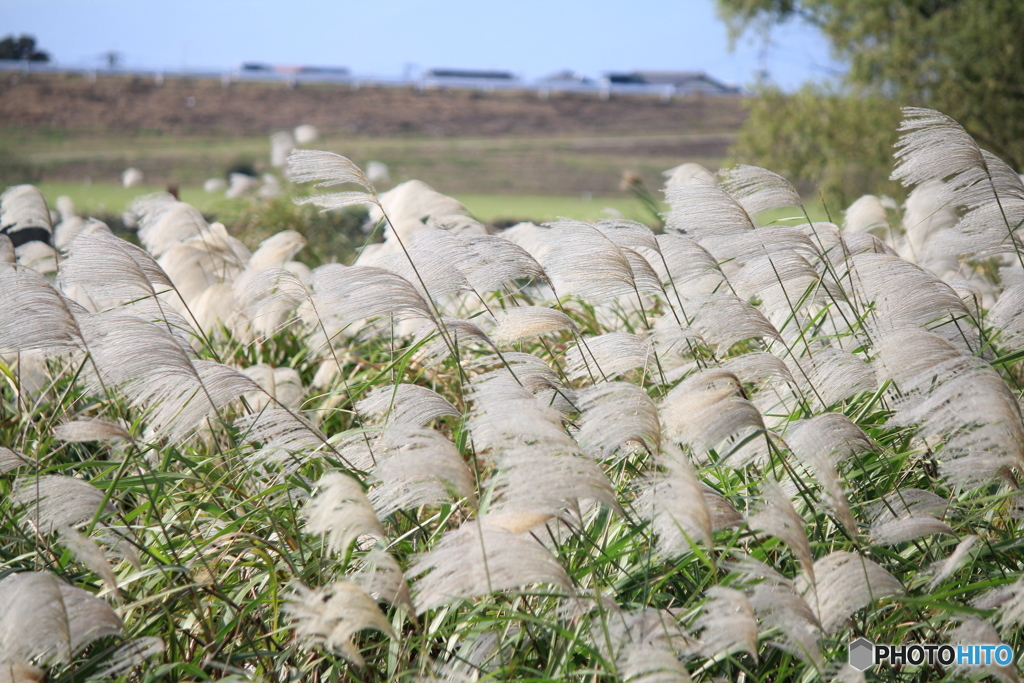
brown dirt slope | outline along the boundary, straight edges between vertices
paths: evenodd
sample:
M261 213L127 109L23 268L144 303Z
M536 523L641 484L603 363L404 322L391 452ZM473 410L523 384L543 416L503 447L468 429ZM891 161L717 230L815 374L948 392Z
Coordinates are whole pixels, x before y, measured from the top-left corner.
M734 97L687 97L664 103L655 98L631 96L602 101L592 94L557 95L542 101L535 93L452 91L427 91L419 93L407 88L362 88L354 91L347 85L301 85L291 90L283 84L234 83L226 87L214 80L168 79L160 86L153 79L101 76L93 83L79 75L6 75L0 78L0 128L129 133L135 131L195 134L251 135L310 122L324 132L372 137L405 134L417 136L624 135L667 133L732 132L743 120L741 101Z

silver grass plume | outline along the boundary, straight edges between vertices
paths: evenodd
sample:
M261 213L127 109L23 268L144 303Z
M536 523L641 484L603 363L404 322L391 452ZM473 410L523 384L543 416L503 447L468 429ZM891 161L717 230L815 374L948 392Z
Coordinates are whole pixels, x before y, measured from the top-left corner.
M591 636L603 656L614 661L619 679L633 683L687 683L691 680L687 671L680 661L680 657L695 654L695 641L686 634L670 610L645 608L627 611L616 609L611 609L594 617L591 623Z
M295 274L280 268L269 268L255 274L246 281L243 288L235 287L235 296L245 317L257 332L264 335L269 335L286 326L295 319L288 316L309 299L310 293L306 286Z
M340 654L358 667L364 666L365 662L353 638L359 632L366 629L378 630L392 638L398 638L385 616L372 598L357 584L347 581L338 581L323 587L312 589L297 583L284 608L294 631L296 639L309 647L322 648Z
M547 276L542 267L528 251L502 236L488 235L460 234L460 238L463 242L469 258L457 265L475 291L482 293L498 290L511 281L521 280L543 282L547 280Z
M767 480L762 493L762 501L756 513L747 520L751 529L774 536L785 543L790 548L805 574L813 584L815 580L814 563L805 528L806 521L795 511L789 498L775 481Z
M652 529L657 535L657 548L666 556L677 556L689 550L692 542L702 541L708 549L713 547L712 533L715 529L730 525L727 521L713 516L706 487L698 479L686 457L676 448L666 445L664 453L658 460L666 472L649 475L643 482L640 494L634 504L638 514L652 522Z
M630 383L620 382L605 382L581 390L577 395L576 403L581 412L580 429L576 436L577 441L586 449L608 456L629 442L639 442L650 452L658 451L661 439L661 428L656 405L642 388Z
M414 285L424 298L437 298L471 290L471 284L457 265L467 257L458 236L437 229L425 232L418 237L405 250L393 252L372 260L370 265L386 269L402 277Z
M813 584L802 575L797 578L797 588L807 602L814 608L825 634L833 634L842 627L854 612L883 597L903 594L904 590L900 582L875 562L857 554L844 551L836 551L814 562L815 583Z
M565 354L565 367L567 376L571 379L581 379L591 377L597 380L603 379L607 380L636 368L642 368L646 371L653 358L652 350L646 340L636 335L623 332L611 332L595 337L590 337L570 347Z
M869 512L872 519L871 540L874 545L894 545L935 533L953 534L952 528L938 518L946 513L947 501L928 491L910 488L897 490L886 495L882 501L875 504Z
M328 546L333 551L345 554L353 542L361 536L367 535L384 540L386 536L360 483L351 477L340 472L329 472L317 482L318 493L307 502L303 510L307 532L326 537Z
M82 349L82 339L73 311L74 305L58 293L41 274L29 269L0 265L0 350L39 350L52 354L78 350Z
M401 383L376 388L365 397L356 403L356 411L366 419L385 425L401 425L424 426L431 422L444 417L461 417L461 413L446 399L429 388L418 385Z
M416 319L435 320L431 307L414 285L400 276L385 269L367 266L344 266L336 264L329 264L315 269L310 282L315 306L323 321L341 329L363 320L391 316L397 320Z
M476 502L474 477L454 444L441 434L433 430L399 424L386 430L376 454L376 464L371 473L369 501L382 520L398 510L412 509L425 505L439 504L463 497L472 507Z
M379 546L375 546L361 558L356 571L348 575L349 579L361 587L374 599L398 607L405 607L412 611L412 602L405 576L397 562L391 554Z
M536 396L545 404L562 413L576 412L578 409L574 402L575 392L563 385L557 373L542 359L530 354L511 351L505 351L500 356L494 355L486 356L469 364L470 369L475 370L489 367L494 368L475 376L472 381L472 385L482 385L494 381L497 385L506 384L513 384L523 387Z
M72 553L75 559L101 578L115 601L119 601L120 595L118 588L117 579L105 554L96 541L83 534L71 526L60 528L59 537L59 542Z
M457 529L446 532L434 548L420 556L408 572L409 576L419 577L414 586L414 603L419 614L456 600L475 598L501 591L518 589L531 584L548 584L556 586L567 592L572 591L569 578L554 556L531 536L517 535L498 527L491 526L482 520L469 520Z
M715 258L703 247L695 241L682 235L672 234L657 235L658 251L664 259L648 259L658 273L663 283L673 283L680 296L692 297L712 293L724 283L724 277Z
M959 542L953 552L944 560L935 563L933 567L935 571L934 575L927 585L929 590L933 591L962 566L970 557L970 553L981 537L974 535L969 535Z
M1006 288L989 312L989 322L998 333L998 344L1005 349L1013 351L1024 349L1024 285L1015 285Z
M802 207L802 201L795 189L785 178L764 168L741 164L720 172L722 186L737 199L749 215L756 215L771 210L786 207Z
M126 641L119 645L115 651L104 663L104 667L95 674L96 678L114 677L151 658L164 653L165 645L161 638L153 636L146 636Z
M741 466L758 455L750 448L760 448L751 441L756 439L756 434L766 431L760 413L743 395L742 387L736 376L722 369L707 369L695 373L672 389L662 402L660 409L666 435L671 439L689 446L701 455L714 449L722 459L731 458L730 465Z
M36 228L47 233L51 231L51 215L44 196L40 190L32 185L24 184L7 187L0 197L0 227L6 230L10 228L17 230Z
M680 165L662 172L662 174L666 179L664 184L666 188L677 185L696 184L717 184L718 178L716 175L700 164L692 162L687 162Z
M109 299L121 302L147 297L155 297L159 294L174 290L171 280L155 260L143 250L107 232L99 231L92 234L81 234L71 241L66 250L66 257L61 264L59 282L65 287L76 285L85 288L94 299Z
M62 423L55 428L53 434L54 438L64 441L73 442L81 442L100 441L116 443L122 441L129 441L133 438L120 424L97 418L91 419L80 419Z
M52 575L42 572L12 573L0 581L0 605L4 605L0 613L0 662L21 660L25 661L36 660L42 662L69 662L71 657L71 637L68 618L58 580Z
M890 420L893 424L919 426L919 436L925 439L940 437L945 440L938 454L941 474L951 483L968 486L996 478L1004 466L1015 467L1024 462L1024 428L1018 403L1006 384L992 367L979 358L964 355L948 342L937 335L921 330L910 329L884 336L878 344L879 361L882 369L900 389L902 396L896 400L896 412Z
M550 251L537 256L551 282L561 294L574 294L597 301L611 299L618 296L633 294L635 290L634 273L629 261L617 245L599 230L589 224L578 221L562 220L548 225L548 230L541 234Z
M240 440L262 443L262 447L254 452L250 457L256 464L264 464L276 463L281 464L286 472L292 471L300 465L306 455L316 452L329 444L327 437L305 418L291 411L277 407L268 407L260 411L240 417L234 423L240 434Z
M45 683L46 679L46 671L21 660L0 660L0 683Z
M799 365L800 370L794 372L793 376L804 395L822 408L826 408L864 391L870 391L877 388L875 374L871 366L861 358L850 352L836 347L829 346L813 351L813 356L802 357L798 360L791 356L786 360L794 367Z
M11 449L0 446L0 474L4 474L30 464L32 462L22 454Z
M178 341L162 326L144 320L132 314L115 311L82 317L79 323L105 388L116 387L129 398L133 407L148 411L149 428L176 443L188 439L200 426L200 422L240 396L258 389L256 384L233 368L210 361L191 361L188 354ZM93 379L93 390L98 392L102 387Z
M287 178L295 183L316 182L316 187L326 187L349 184L360 186L365 191L336 193L300 198L295 201L300 204L311 203L324 209L336 209L358 204L377 203L375 190L370 182L359 168L347 158L330 152L310 150L294 150L288 158L286 173Z
M890 230L888 214L882 200L873 195L863 195L855 201L846 209L843 226L846 231L867 233L876 230L883 230L887 236Z
M24 507L24 516L39 533L46 534L68 527L83 525L96 518L114 513L114 507L105 500L106 496L101 490L83 480L61 475L44 475L35 478L18 480L13 500Z
M413 336L412 345L414 346L425 340L429 340L415 352L413 359L427 368L432 368L450 356L471 343L493 349L496 345L479 326L468 320L445 317L441 319L442 332L432 323L422 324Z
M707 598L704 603L702 613L693 626L695 630L700 630L701 653L709 659L718 655L739 652L747 652L756 662L758 658L758 628L753 609L743 593L734 589L714 585L705 592Z
M691 311L693 318L692 325L713 348L724 353L735 343L753 338L782 340L779 332L758 309L734 295L719 294L698 299L696 311Z
M747 586L748 599L758 619L762 632L777 633L769 642L773 646L796 656L821 671L824 667L824 661L818 643L821 637L821 627L813 610L797 592L792 582L768 566L746 555L730 567L739 574Z
M577 328L573 320L562 312L551 308L531 306L519 306L505 309L496 314L498 323L489 333L490 338L498 345L509 345L529 339L566 329L576 332Z
M128 212L138 215L138 233L141 243L148 252L159 258L172 247L200 235L209 230L209 225L199 211L185 202L176 201L172 196L165 193L158 193L137 198L129 207Z
M59 581L59 588L67 616L71 655L76 655L95 640L104 637L121 635L124 628L122 620L107 603L86 591Z
M948 635L950 643L956 645L964 644L971 645L979 644L984 645L999 645L1003 643L994 627L985 620L970 616L959 617L960 625L950 631ZM1004 666L996 665L987 665L981 668L1003 683L1019 683L1020 679L1013 664ZM954 671L966 677L973 668L969 669L963 665L954 666Z
M740 234L754 229L755 225L750 215L737 200L724 189L713 185L694 184L669 187L665 191L666 200L671 209L665 216L666 222L666 231L685 234L699 241L707 237Z

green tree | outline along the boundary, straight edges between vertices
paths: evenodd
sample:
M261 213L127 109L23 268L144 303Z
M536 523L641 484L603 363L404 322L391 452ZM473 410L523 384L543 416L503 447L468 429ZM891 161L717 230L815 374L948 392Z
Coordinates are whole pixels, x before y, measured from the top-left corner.
M887 182L899 105L931 106L957 119L982 145L1020 170L1024 165L1024 0L718 0L719 10L734 40L751 31L767 35L779 23L797 19L818 27L830 41L835 55L849 64L849 71L837 90L809 86L790 96L770 88L751 104L751 114L732 153L739 159L788 171L795 182L819 186L829 200L847 202L866 191L883 192L893 188Z
M43 62L48 62L51 58L47 52L36 49L36 41L34 37L27 35L22 35L16 38L13 34L0 41L0 59L11 60L25 60Z

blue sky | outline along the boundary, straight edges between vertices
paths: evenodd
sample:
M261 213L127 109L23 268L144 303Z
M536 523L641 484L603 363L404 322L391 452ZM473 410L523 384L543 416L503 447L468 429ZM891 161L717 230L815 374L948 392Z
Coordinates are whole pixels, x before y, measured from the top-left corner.
M0 33L30 33L59 63L76 66L98 65L100 53L116 48L130 66L163 68L192 67L229 68L247 60L281 64L344 65L360 75L400 76L409 64L416 68L447 67L505 69L533 79L567 67L596 77L606 70L652 69L700 69L731 83L752 84L759 68L766 68L775 82L787 89L833 76L843 67L831 59L826 41L812 28L793 24L774 31L770 44L744 38L730 54L724 25L715 14L714 0L586 0L518 0L502 3L483 0L290 0L0 0Z

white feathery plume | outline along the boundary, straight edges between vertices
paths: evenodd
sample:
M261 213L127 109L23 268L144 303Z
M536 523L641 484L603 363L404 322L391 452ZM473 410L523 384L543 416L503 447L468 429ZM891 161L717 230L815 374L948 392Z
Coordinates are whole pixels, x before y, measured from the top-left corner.
M569 454L554 455L542 452L542 447L512 454L507 452L491 481L494 493L490 509L493 514L500 516L520 516L557 517L573 527L582 523L581 515L587 508L583 502L598 503L616 512L620 511L614 487L598 463L588 458Z
M976 535L969 535L959 542L953 552L944 560L937 562L932 566L936 572L928 584L928 589L933 591L944 581L955 572L969 559L970 553L981 537Z
M1013 584L997 589L996 597L999 602L998 607L998 621L1000 628L1004 631L1011 629L1017 629L1024 624L1024 580L1020 578Z
M630 383L620 382L605 382L583 389L577 395L576 403L580 410L580 429L575 438L583 448L609 456L628 442L641 442L649 452L656 451L660 445L661 429L656 405L642 388Z
M73 304L59 294L42 275L32 270L0 266L0 349L11 350L38 350L53 354L82 349L81 334L72 311Z
M416 319L435 320L431 308L415 286L400 276L385 269L368 266L343 266L334 264L317 267L313 272L310 284L313 294L313 301L322 320L342 328L365 319L392 316L397 320Z
M250 456L255 462L260 464L279 463L283 465L286 472L292 471L300 464L298 454L314 452L324 447L328 442L327 437L302 416L281 408L270 407L241 417L233 423L239 431L241 440L261 443L263 447Z
M818 240L813 233L808 234L809 227L800 227L766 227L736 235L730 235L719 237L709 237L701 240L701 244L720 262L729 262L741 266L753 260L761 259L767 256L778 258L784 255L799 255L810 261L818 260L822 257ZM814 224L816 233L820 224Z
M660 251L658 239L650 227L638 221L618 219L601 219L593 225L618 246L633 249L644 248L656 251Z
M432 322L421 325L413 336L412 345L414 346L425 340L430 340L419 348L412 358L428 369L435 366L469 343L479 344L494 349L494 343L480 327L468 320L444 317L441 321L444 331L443 335Z
M723 284L724 278L717 261L707 250L695 241L685 236L674 234L657 235L659 252L664 259L648 259L652 266L658 273L663 283L672 282L682 296L691 297L710 294Z
M226 229L221 223L213 223L197 234L169 246L159 259L158 263L174 283L178 292L186 303L191 304L213 285L231 282L243 272L251 256L249 250L237 239L228 234Z
M707 598L703 606L703 612L694 624L695 630L700 628L701 653L710 658L723 654L746 652L757 662L758 656L758 633L757 624L752 607L743 592L720 586L713 586L705 592Z
M510 376L492 375L472 382L470 397L475 406L468 422L479 454L489 449L500 455L501 451L526 443L549 447L557 452L574 453L579 452L579 447L565 432L562 426L562 416L557 410L540 401L529 390L515 382Z
M753 216L770 210L794 206L802 206L802 201L795 189L785 178L764 168L741 164L720 172L722 186L737 199L749 215Z
M542 267L528 251L503 236L468 234L459 234L469 258L465 261L456 264L475 291L481 293L499 290L507 283L518 280L546 281L547 277Z
M845 211L843 227L845 231L852 232L868 233L874 230L883 230L887 236L890 230L888 215L883 202L876 195L863 195L851 204Z
M505 351L501 356L493 355L483 357L468 365L472 369L490 367L495 368L475 376L472 381L475 386L493 382L521 386L537 396L544 404L562 413L577 412L577 407L574 402L575 392L563 386L559 377L545 361L531 354L509 351Z
M715 495L721 500L714 503L717 508L722 501L726 506L723 511L732 507L716 493L709 495L706 488L698 479L689 462L679 450L667 445L663 456L658 459L667 472L648 476L642 482L643 487L634 505L641 517L651 520L653 529L658 537L657 546L662 553L668 556L676 556L689 550L691 542L702 541L709 550L713 545L712 532L730 524L716 518L712 511L712 499Z
M58 584L67 617L70 640L70 653L76 655L92 642L102 637L122 635L124 627L122 620L108 604L91 593L59 581Z
M353 542L361 536L368 535L383 540L386 536L362 487L354 478L340 472L328 472L317 483L318 493L309 500L303 509L303 517L307 520L306 527L309 533L326 537L328 546L333 551L345 554Z
M138 216L138 236L146 251L159 258L172 247L209 230L209 225L200 212L189 204L177 201L171 196L165 193L138 197L129 207L128 212Z
M291 410L296 410L301 406L305 392L298 372L294 368L284 367L275 368L265 363L255 365L244 368L242 372L260 387L263 391L252 392L246 396L246 400L252 410L258 412L268 407L275 401L282 406Z
M45 683L46 679L46 671L21 660L4 660L0 662L0 683Z
M408 575L416 577L414 601L417 615L455 600L467 599L484 596L494 592L518 589L531 584L551 584L568 592L572 590L569 577L553 555L532 537L514 534L499 527L489 525L483 520L469 520L457 529L448 531L432 549L420 556L414 566L409 569Z
M740 298L748 300L756 298L761 300L761 308L770 314L781 312L789 314L823 301L826 295L817 285L821 279L809 261L798 253L789 252L752 259L729 278L735 292Z
M348 577L378 602L385 602L396 607L405 606L411 611L412 603L408 586L403 573L397 562L391 554L382 548L376 546L361 558L358 569Z
M776 537L790 548L802 569L812 582L814 581L814 562L805 528L806 521L795 511L789 498L782 490L777 482L768 479L762 493L762 503L756 513L747 520L751 529Z
M0 267L17 263L15 249L12 242L9 237L5 234L0 233Z
M298 183L318 181L315 187L327 187L336 185L353 184L360 186L366 191L342 192L299 198L295 200L298 204L312 203L324 209L336 209L359 204L376 203L376 193L371 183L357 166L347 158L331 152L295 149L288 158L286 176L293 182Z
M73 527L69 526L59 529L59 542L71 552L75 559L101 578L116 602L121 598L117 583L117 579L105 554L96 541L78 531Z
M471 285L457 265L468 257L459 238L440 229L434 229L421 234L406 250L389 253L372 260L367 265L386 269L400 276L415 286L424 299L441 297L471 290Z
M489 336L497 345L509 345L564 329L577 330L575 323L564 313L555 309L532 306L519 306L505 309L495 314L498 322L495 328L491 330Z
M752 584L748 591L748 599L763 630L775 629L783 636L769 641L771 645L790 653L811 664L821 672L824 664L818 643L821 637L821 629L814 611L797 592L792 582L768 566L748 556L736 562L732 569L742 576L744 583Z
M119 424L105 420L95 418L91 419L82 419L66 422L59 425L54 429L53 436L57 439L70 442L79 442L100 441L116 443L120 441L131 441L131 435Z
M774 384L780 383L797 384L795 379L784 361L772 354L761 351L752 351L725 359L721 364L721 368L733 374L743 383L750 383L761 389Z
M605 657L614 660L619 679L633 683L688 683L692 680L678 657L695 653L695 641L687 635L677 622L675 615L669 610L649 608L632 610L611 609L593 618L591 625L591 638Z
M786 362L794 370L792 374L805 397L826 408L864 391L871 391L877 388L875 373L871 366L861 358L843 349L830 346L814 350L813 355L797 359L790 355ZM799 364L799 370L794 369Z
M549 247L547 253L537 256L551 282L561 294L576 294L586 299L598 301L635 293L635 284L633 271L629 261L617 245L594 226L579 221L564 220L548 225L547 232L541 234Z
M933 326L941 320L946 322L949 317L967 317L969 312L961 299L949 285L916 266L897 257L870 253L862 253L852 257L854 272L853 279L861 301L866 305L874 304L874 313L864 321L870 327L883 332L899 328ZM951 329L944 334L961 334L955 325L943 325Z
M24 506L24 517L43 535L66 527L81 525L91 521L98 516L103 516L114 513L114 508L109 502L105 503L105 494L98 488L82 480L62 475L45 475L33 478L20 480L13 498L14 502Z
M100 231L92 234L81 234L71 241L66 250L66 257L61 264L59 282L65 287L75 285L83 287L94 300L107 299L123 302L145 297L154 297L158 294L174 289L170 278L153 258L143 250L107 232Z
M165 643L161 638L153 636L146 636L123 642L105 662L105 666L95 674L95 678L113 678L152 657L162 654L165 650Z
M919 435L925 439L942 436L944 443L938 454L942 474L951 484L970 485L990 480L1005 466L1015 467L1024 461L1024 427L1016 398L996 371L982 359L961 354L948 342L937 335L920 330L910 329L884 336L877 344L881 368L902 391L890 423L902 425L919 425Z
M306 244L306 239L299 233L293 230L282 230L263 240L255 252L253 252L246 266L246 270L237 278L234 284L237 288L242 289L246 287L249 278L268 269L275 268L282 269Z
M15 248L17 264L42 274L52 280L57 270L57 253L49 244L36 240L32 240Z
M267 336L271 335L294 320L294 312L299 306L308 301L310 294L302 280L294 274L281 268L267 268L249 277L241 289L237 279L233 289L234 297L242 314L248 321L256 333ZM231 321L218 316L226 325ZM212 286L207 292L215 290Z
M1015 285L1005 289L989 312L989 322L999 334L997 341L1000 347L1013 351L1024 349L1024 285Z
M726 351L735 343L753 338L774 339L781 340L780 334L760 311L748 303L732 295L720 294L702 298L696 310L688 309L693 318L692 326L698 331L702 338L722 352Z
M665 290L661 282L660 276L645 256L632 249L625 247L620 247L621 252L629 264L632 272L636 289L640 292L646 292L664 294Z
M954 645L999 645L1003 643L994 627L988 622L977 617L965 616L959 618L960 625L950 631L948 635L950 643ZM993 664L980 667L995 678L1005 683L1019 683L1020 679L1013 662L1004 666ZM953 671L966 677L971 676L976 670L975 666L965 665L956 665Z
M467 499L470 505L475 505L475 482L472 474L453 443L440 433L430 429L411 427L400 424L385 430L382 441L385 448L377 451L377 460L370 479L369 501L382 519L399 510L444 503L455 497Z
M51 229L51 215L44 196L40 190L34 186L28 184L7 187L0 197L0 228L7 229L14 226L19 230L37 228L49 233Z
M894 246L901 257L913 263L929 265L937 260L944 263L951 255L937 248L937 243L949 236L960 219L955 210L942 202L945 185L941 180L930 180L916 186L909 194L903 206L902 226L904 235Z
M377 387L361 400L356 403L356 411L365 418L377 423L396 425L424 426L433 421L445 417L461 417L461 413L446 399L431 389L419 385L400 383L400 384Z
M724 370L715 368L696 372L671 390L661 404L661 415L667 437L687 445L700 453L715 450L723 460L731 455L730 464L739 467L757 456L749 449L757 439L754 435L765 430L760 413L742 394L742 387L736 376ZM743 444L753 436L753 441Z
M707 237L730 235L737 235L756 228L752 218L739 202L724 189L714 185L693 184L689 185L676 185L665 189L665 196L671 210L665 215L667 231L686 234L699 241Z
M20 453L4 447L0 447L0 475L30 464L30 460Z
M807 603L813 606L825 634L835 633L854 612L883 597L902 594L904 590L900 582L875 562L854 553L843 551L836 551L814 562L814 573L817 582L811 583L802 573L797 579L797 588Z
M71 638L68 616L58 580L50 574L42 572L11 573L0 582L0 661L15 661L68 662L71 657Z
M881 545L893 545L936 533L954 534L949 526L938 518L944 516L948 505L947 501L931 492L919 489L900 489L886 495L883 500L873 505L868 514L872 519L871 536L872 542Z
M594 378L607 380L636 368L647 368L654 358L649 344L637 335L621 332L611 332L600 336L587 338L583 342L578 342L567 350L564 357L566 373L570 379Z
M786 441L792 453L802 462L812 467L818 462L827 462L836 465L859 453L874 450L876 446L862 429L848 417L840 413L823 413L809 419L792 423L786 435Z
M374 600L357 584L347 581L338 581L323 587L312 589L297 583L284 608L298 640L311 647L322 648L339 653L358 667L364 666L365 662L353 638L359 632L365 629L377 630L395 639L399 638Z
M666 177L665 186L667 188L677 185L700 184L708 184L713 185L717 184L718 180L717 176L702 165L692 162L687 162L680 165L664 171L662 175Z

